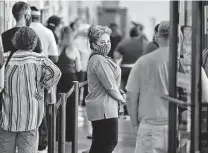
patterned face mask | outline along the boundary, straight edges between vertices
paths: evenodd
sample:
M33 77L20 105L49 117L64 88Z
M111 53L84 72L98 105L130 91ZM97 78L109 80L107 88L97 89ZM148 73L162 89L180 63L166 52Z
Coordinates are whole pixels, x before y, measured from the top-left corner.
M106 56L109 52L111 48L111 44L109 42L108 44L96 45L97 47L96 46L95 51L99 53L104 56Z

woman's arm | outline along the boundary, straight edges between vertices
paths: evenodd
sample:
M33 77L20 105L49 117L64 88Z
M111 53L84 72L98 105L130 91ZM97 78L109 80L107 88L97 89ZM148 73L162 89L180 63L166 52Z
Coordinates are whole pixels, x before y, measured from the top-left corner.
M78 72L82 71L81 70L81 63L80 54L78 50L76 48L76 53L77 55L75 60L76 70Z
M42 69L42 73L41 82L40 84L44 87L49 91L50 91L52 87L56 86L58 82L59 81L61 76L61 72L59 68L48 58L45 58L44 62L43 60Z
M117 91L119 90L108 90L109 94L115 99L120 102L125 103L125 101L123 97L124 96L120 96L122 95Z
M108 63L102 60L98 60L99 62L97 66L96 73L99 80L111 96L112 97L118 101L123 102L125 102L125 100L121 94L118 87L117 88L116 80L115 80L113 72Z

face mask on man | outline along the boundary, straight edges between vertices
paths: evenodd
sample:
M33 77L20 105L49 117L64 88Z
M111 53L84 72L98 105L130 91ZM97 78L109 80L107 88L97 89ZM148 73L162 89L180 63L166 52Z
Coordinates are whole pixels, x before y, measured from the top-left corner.
M108 44L97 45L96 43L96 47L94 47L96 52L100 53L101 55L106 56L110 51L111 47L111 43L106 43Z

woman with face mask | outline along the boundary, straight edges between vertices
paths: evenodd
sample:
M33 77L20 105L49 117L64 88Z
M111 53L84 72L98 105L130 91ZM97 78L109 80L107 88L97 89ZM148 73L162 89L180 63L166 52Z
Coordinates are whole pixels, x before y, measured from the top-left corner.
M88 119L92 122L93 132L93 138L91 147L89 153L112 153L117 144L118 138L118 105L125 102L125 94L121 95L123 94L119 91L120 82L121 78L121 70L119 66L113 62L113 60L107 56L110 50L111 46L110 37L111 31L108 27L93 25L88 29L88 35L90 46L92 53L89 59L87 70L87 74L88 88L89 93L86 98L86 108Z

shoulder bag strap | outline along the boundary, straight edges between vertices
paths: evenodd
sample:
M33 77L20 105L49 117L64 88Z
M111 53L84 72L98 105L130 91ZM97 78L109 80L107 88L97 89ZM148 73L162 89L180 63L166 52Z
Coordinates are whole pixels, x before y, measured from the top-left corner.
M90 57L89 55L89 59L90 61L91 57L98 54L99 56L99 53L91 53Z
M5 65L5 69L6 68L8 64L14 53L15 52L11 52L9 55ZM4 87L0 93L1 95L4 90Z
M11 52L9 55L5 65L5 69L6 68L14 53L15 52Z

